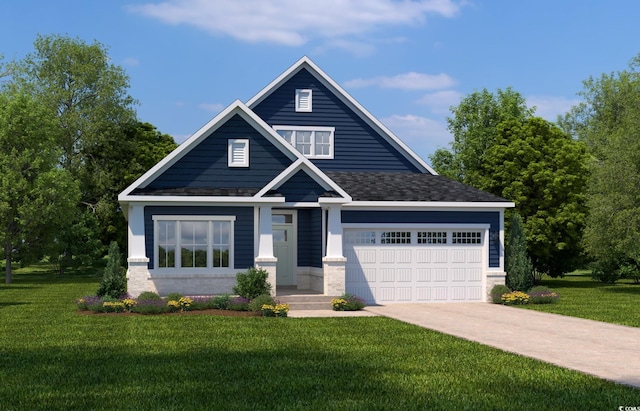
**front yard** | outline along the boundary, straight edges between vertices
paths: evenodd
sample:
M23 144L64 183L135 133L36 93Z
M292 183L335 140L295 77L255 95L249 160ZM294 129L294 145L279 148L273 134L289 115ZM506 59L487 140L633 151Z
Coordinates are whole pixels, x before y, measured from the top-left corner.
M0 395L3 410L66 409L176 409L279 410L338 409L361 410L483 409L554 410L615 409L623 405L637 405L640 391L386 318L247 318L203 316L120 316L80 315L76 313L74 299L97 290L98 277L87 275L56 277L48 272L16 273L13 285L0 285Z

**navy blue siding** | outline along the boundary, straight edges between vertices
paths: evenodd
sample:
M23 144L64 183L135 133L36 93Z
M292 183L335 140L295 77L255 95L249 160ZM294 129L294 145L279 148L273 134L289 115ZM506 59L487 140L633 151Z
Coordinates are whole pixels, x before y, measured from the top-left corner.
M261 188L293 162L237 114L192 149L182 158L152 182L148 187L153 188L211 187L220 188ZM250 146L249 151L250 167L228 167L228 139L248 138Z
M335 141L334 159L312 160L320 169L327 171L387 171L414 172L419 171L410 161L388 143L381 135L377 133L311 74L307 69L303 69L257 105L253 111L270 125L291 125L335 127L334 143ZM312 112L295 112L295 89L312 89Z
M315 267L322 268L322 242L321 209L317 208L311 209L298 209L298 266L309 267Z
M276 190L280 193L283 194L287 202L316 202L319 196L325 192L326 190L316 182L304 171L300 170Z
M150 260L149 265L149 269L153 269L154 255L154 249L153 245L154 235L154 226L152 218L153 215L200 215L223 216L235 216L236 218L234 225L234 268L240 271L254 265L254 211L253 207L217 207L183 206L147 206L144 211L145 225L145 239L146 255Z
M451 211L342 211L342 223L428 223L463 224L467 223L474 224L490 224L489 261L489 267L499 267L500 246L499 241L494 240L500 229L500 216L499 212L473 212Z

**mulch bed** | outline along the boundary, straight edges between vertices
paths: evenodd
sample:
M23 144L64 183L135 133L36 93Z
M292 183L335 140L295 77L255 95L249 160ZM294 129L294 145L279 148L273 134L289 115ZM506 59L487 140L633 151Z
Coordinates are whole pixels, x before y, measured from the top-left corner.
M158 316L156 315L164 316L169 315L173 316L180 315L184 316L197 315L223 316L232 317L259 317L263 315L259 312L245 311L221 310L219 309L208 309L204 310L199 310L176 312L171 312L156 314L144 314L127 312L117 313L98 313L87 310L78 310L77 313L84 315L107 316L136 316L145 315Z

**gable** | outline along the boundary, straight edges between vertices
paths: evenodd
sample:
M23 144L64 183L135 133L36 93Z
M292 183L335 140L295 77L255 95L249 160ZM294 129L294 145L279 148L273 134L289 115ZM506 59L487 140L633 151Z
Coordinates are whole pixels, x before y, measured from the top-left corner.
M251 110L270 125L335 127L334 142L334 159L312 159L314 164L324 171L379 171L422 172L409 157L391 144L383 134L376 130L360 115L351 108L306 68L301 68L298 72L257 103ZM312 111L299 112L295 110L295 100L296 90L307 89L312 91Z
M145 191L181 188L234 188L255 189L253 195L260 188L264 186L293 162L290 158L239 115L235 114L223 124L205 137L178 160L162 173L146 185ZM249 139L249 167L229 167L228 160L228 141L235 139Z
M319 197L326 193L329 191L319 184L303 170L300 170L275 190L284 197L286 202L317 202Z

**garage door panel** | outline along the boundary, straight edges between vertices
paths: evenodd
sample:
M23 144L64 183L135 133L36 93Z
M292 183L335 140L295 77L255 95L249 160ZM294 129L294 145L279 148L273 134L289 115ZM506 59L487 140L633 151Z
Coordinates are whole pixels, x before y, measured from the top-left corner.
M361 297L368 303L419 302L482 301L484 293L484 254L486 250L481 243L461 242L453 243L450 236L447 241L441 241L442 236L427 232L422 232L419 237L414 230L410 241L394 242L393 237L388 241L380 243L381 234L396 231L385 227L385 230L359 230L368 234L367 241L355 241L350 242L349 238L356 239L362 237L357 230L345 229L344 255L347 259L345 268L346 290ZM412 230L400 229L396 232L408 232ZM461 239L467 239L462 231ZM441 234L438 229L436 233Z

